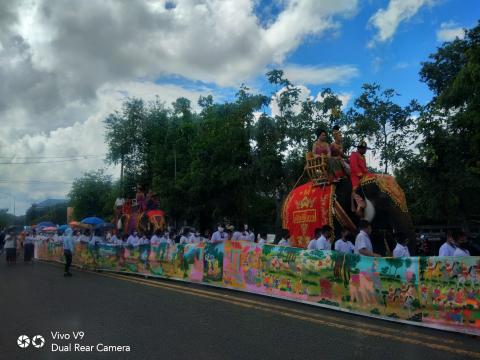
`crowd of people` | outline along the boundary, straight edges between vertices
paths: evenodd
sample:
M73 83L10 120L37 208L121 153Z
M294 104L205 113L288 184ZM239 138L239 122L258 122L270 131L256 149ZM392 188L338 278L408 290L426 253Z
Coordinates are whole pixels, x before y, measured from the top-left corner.
M31 263L33 259L34 253L34 238L31 236L23 236L26 234L17 234L13 231L2 229L0 232L0 255L5 254L7 265L11 265L16 263L17 257L21 250L23 249L24 263Z
M213 234L209 229L202 233L192 227L184 227L179 232L173 229L159 230L150 235L136 230L129 233L117 233L110 231L83 229L74 230L69 227L63 234L57 233L46 233L30 230L17 235L7 231L0 231L0 254L5 253L7 264L14 264L20 251L23 249L24 262L31 262L34 252L34 241L47 241L63 243L66 262L65 272L66 276L71 276L70 269L71 259L74 251L75 243L80 242L92 245L105 244L129 246L173 244L220 243L229 240L240 240L253 242L262 245L267 243L282 246L292 246L289 232L285 230L280 238L267 241L267 233L254 233L247 224L243 224L238 230L231 225L219 224ZM314 236L309 243L307 249L312 250L334 250L340 253L377 257L382 257L373 248L371 239L372 227L368 221L362 220L359 225L359 230L356 234L346 228L341 229L340 238L334 241L334 232L331 226L325 225L321 228L316 229ZM446 242L440 247L438 256L471 256L467 246L468 240L465 232L459 230L447 232ZM392 253L392 257L409 257L410 253L406 238L399 236L396 240L396 245Z

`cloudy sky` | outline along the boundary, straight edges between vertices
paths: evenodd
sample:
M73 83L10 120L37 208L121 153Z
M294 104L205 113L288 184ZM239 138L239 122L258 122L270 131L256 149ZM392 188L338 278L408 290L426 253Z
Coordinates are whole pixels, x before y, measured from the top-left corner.
M475 26L480 9L480 2L473 0L185 0L172 1L152 0L84 1L76 0L18 0L0 2L0 208L9 208L13 214L13 197L16 202L16 214L22 214L31 204L49 198L65 198L73 179L88 170L103 167L105 150L102 120L119 106L126 95L149 99L157 95L168 104L181 95L195 102L200 94L212 94L218 102L230 99L242 82L259 91L269 91L264 79L265 72L273 68L283 68L290 80L304 87L305 95L316 96L323 87L332 87L347 102L358 94L362 83L375 81L386 87L393 87L401 93L403 103L414 97L425 104L430 98L429 90L417 80L420 63L441 44L463 34L462 28ZM118 177L118 169L108 168L109 172Z

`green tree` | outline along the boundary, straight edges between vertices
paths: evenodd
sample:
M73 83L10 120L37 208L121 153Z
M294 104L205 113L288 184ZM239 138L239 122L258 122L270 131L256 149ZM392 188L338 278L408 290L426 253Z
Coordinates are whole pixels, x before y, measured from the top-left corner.
M82 177L75 179L72 185L72 188L68 195L70 204L74 209L74 216L79 220L85 217L92 216L97 216L105 218L105 220L113 214L113 204L112 200L115 196L112 182L111 176L105 174L103 170L98 170L85 173Z
M388 173L392 169L393 164L398 165L401 161L406 159L413 153L412 149L416 136L413 115L422 109L414 99L408 105L403 107L393 101L398 95L394 89L388 89L384 90L377 84L365 84L362 86L363 92L354 102L355 107L348 112L348 121L352 131L357 137L357 141L363 138L368 138L373 140L373 151L379 153L380 164L384 169L384 173Z
M418 147L418 153L399 170L397 175L406 191L410 205L417 214L427 214L426 220L455 224L461 223L467 228L469 216L480 214L480 164L478 156L480 149L480 124L478 120L480 112L480 25L466 32L465 38L445 43L423 63L420 73L421 80L427 84L435 95L420 116L418 129L422 140Z

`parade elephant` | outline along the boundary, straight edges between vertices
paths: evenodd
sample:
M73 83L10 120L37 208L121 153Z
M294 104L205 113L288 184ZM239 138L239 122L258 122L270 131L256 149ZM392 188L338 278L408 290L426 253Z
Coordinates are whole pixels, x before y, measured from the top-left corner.
M120 230L127 234L135 230L139 231L146 234L150 234L157 230L163 231L166 227L165 216L164 212L161 210L152 210L148 211L139 213L133 212L130 214L122 214L119 218L117 226Z
M360 219L352 209L352 202L351 198L352 190L350 179L345 178L337 183L316 185L312 180L292 190L285 200L283 208L283 227L290 232L292 245L305 248L312 237L313 239L315 229L326 224L332 225L335 233L335 239L339 238L342 227L347 227L356 232ZM415 246L416 236L403 191L392 176L381 174L373 174L362 179L357 193L363 197L367 204L363 217L371 222L373 231L371 238L374 246L374 250L383 254L388 254L394 247L394 236L400 236L408 238L410 251L413 256Z

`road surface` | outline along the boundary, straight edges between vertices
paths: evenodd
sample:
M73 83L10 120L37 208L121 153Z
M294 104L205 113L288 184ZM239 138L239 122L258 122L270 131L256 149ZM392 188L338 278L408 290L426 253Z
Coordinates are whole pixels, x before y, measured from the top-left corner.
M480 339L472 336L444 332L376 320L305 305L227 290L157 279L75 270L73 278L64 278L60 264L39 262L8 267L2 258L0 262L0 359L223 359L407 359L412 360L471 359L480 358ZM26 335L30 340L37 334L45 338L45 345L38 349L31 344L23 349L16 345L19 335ZM97 346L103 349L105 345L115 346L115 352L98 351ZM56 333L69 335L71 339L52 338ZM58 351L69 344L72 348L67 352Z

